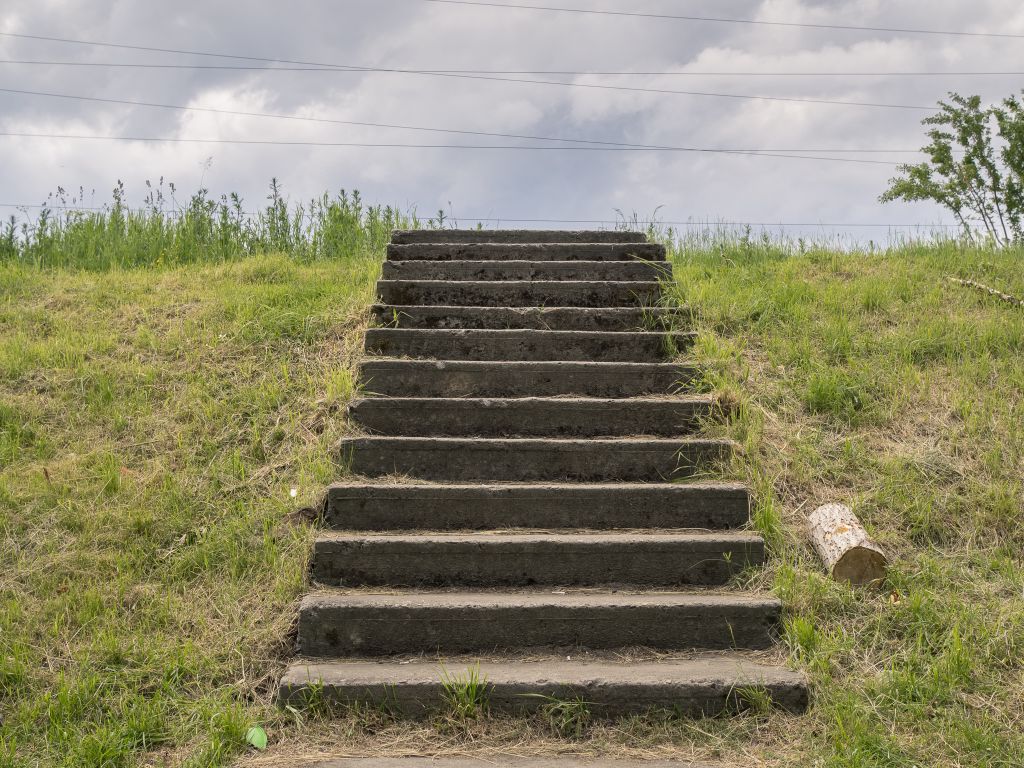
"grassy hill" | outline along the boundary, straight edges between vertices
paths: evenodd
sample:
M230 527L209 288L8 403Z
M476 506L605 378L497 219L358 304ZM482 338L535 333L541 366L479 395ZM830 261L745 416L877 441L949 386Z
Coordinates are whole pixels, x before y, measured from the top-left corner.
M1024 560L1024 311L946 279L962 275L1024 296L1024 252L967 247L953 242L846 251L738 237L670 238L679 299L694 309L708 386L737 404L731 423L710 429L736 438L746 450L736 468L757 494L756 522L773 547L770 568L751 577L786 601L785 648L814 682L812 711L802 718L757 711L731 719L686 722L660 715L588 726L584 741L558 731L556 719L393 722L384 713L360 711L329 721L317 712L280 712L272 703L273 685L290 651L289 630L303 583L312 529L309 512L324 485L339 475L330 448L347 431L342 408L354 392L353 369L387 231L403 217L348 201L346 209L327 201L319 217L267 211L259 227L222 216L216 205L179 219L58 218L28 246L0 239L0 766L224 765L245 754L244 733L253 723L266 726L275 749L312 754L325 745L347 753L486 750L615 752L643 757L741 755L773 765L883 766L1016 765L1024 764ZM885 588L853 591L825 580L804 536L803 518L817 503L847 500L894 559Z

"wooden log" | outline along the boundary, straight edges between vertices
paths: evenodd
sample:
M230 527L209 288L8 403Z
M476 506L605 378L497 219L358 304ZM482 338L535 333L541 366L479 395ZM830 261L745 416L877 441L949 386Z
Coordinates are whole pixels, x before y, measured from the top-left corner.
M822 505L809 516L811 540L832 577L838 581L847 581L854 585L863 585L882 580L885 576L887 561L886 555L871 539L849 507L836 503Z

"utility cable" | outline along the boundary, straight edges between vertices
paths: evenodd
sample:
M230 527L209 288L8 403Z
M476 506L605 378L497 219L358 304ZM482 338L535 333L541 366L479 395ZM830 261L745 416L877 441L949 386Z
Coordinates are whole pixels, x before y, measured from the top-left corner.
M911 28L775 21L688 15L649 13L627 11L603 10L488 2L470 0L422 0L426 2L438 4L555 12L593 15L702 22L814 29L932 35L942 35L966 37L1019 39L1024 38L1024 34Z
M800 103L923 111L937 111L936 107L929 106L812 98L808 97L789 97L704 91L680 90L528 79L469 74L455 74L424 70L400 69L324 63L289 59L257 57L218 53L88 41L13 33L0 32L0 36L146 51L224 58L340 69L363 72L387 72L399 74L493 82L500 82L602 90L745 100L755 100Z

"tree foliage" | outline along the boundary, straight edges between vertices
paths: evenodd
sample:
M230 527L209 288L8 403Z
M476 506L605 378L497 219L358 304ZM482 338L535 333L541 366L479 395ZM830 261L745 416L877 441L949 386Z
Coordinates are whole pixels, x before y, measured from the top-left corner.
M929 144L921 149L929 158L924 162L898 166L899 176L891 179L889 188L880 198L882 202L932 200L953 212L966 234L972 238L982 234L1001 246L1024 239L1024 103L1013 95L996 104L983 109L980 96L965 97L952 92L948 101L939 101L939 112L922 121L928 128Z

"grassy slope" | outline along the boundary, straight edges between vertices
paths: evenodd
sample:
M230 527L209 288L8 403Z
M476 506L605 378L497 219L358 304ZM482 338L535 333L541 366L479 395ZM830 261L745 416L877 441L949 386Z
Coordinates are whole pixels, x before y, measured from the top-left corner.
M759 494L757 521L773 543L775 561L757 582L776 589L791 608L784 639L814 680L814 709L804 718L765 714L699 723L647 718L591 726L586 742L565 744L544 721L481 720L453 728L451 721L398 724L369 712L329 723L274 710L268 698L284 657L295 598L301 593L310 532L299 512L336 473L328 450L344 428L338 409L352 391L351 366L377 266L371 257L305 266L269 256L229 265L96 273L0 269L0 765L131 765L139 761L219 765L240 752L245 728L262 721L282 748L314 751L323 743L347 751L552 749L708 756L740 752L781 765L1015 765L1023 762L1024 568L1021 563L1024 459L1024 312L942 280L960 272L1024 295L1020 253L960 252L953 246L855 257L817 251L785 259L768 247L742 243L676 254L679 294L697 310L702 333L698 354L710 367L710 383L739 400L738 416L724 428L748 449L741 467ZM848 499L897 562L885 590L852 592L823 579L803 537L802 518L816 503Z
M151 749L194 758L194 765L220 765L237 747L275 682L294 603L302 588L309 541L298 511L336 474L328 451L343 427L336 410L352 394L351 360L379 266L373 257L307 267L279 258L257 258L229 266L99 273L45 273L14 268L0 269L0 540L0 737L0 766L12 764L11 749L31 764L118 765L134 763L133 753Z
M680 293L701 310L709 341L701 349L723 388L739 392L744 407L730 431L748 447L747 470L759 494L758 523L773 541L776 559L768 577L790 610L785 639L814 680L815 708L805 722L789 726L796 743L786 746L807 761L842 766L1017 765L1024 763L1024 677L1020 661L1024 643L1024 311L947 282L945 276L963 274L1024 294L1021 253L965 252L951 245L938 248L908 247L894 254L850 257L822 251L784 260L765 248L749 247L718 255L696 254L681 261ZM852 592L824 579L805 539L804 518L815 505L832 500L847 500L896 561L885 590Z

